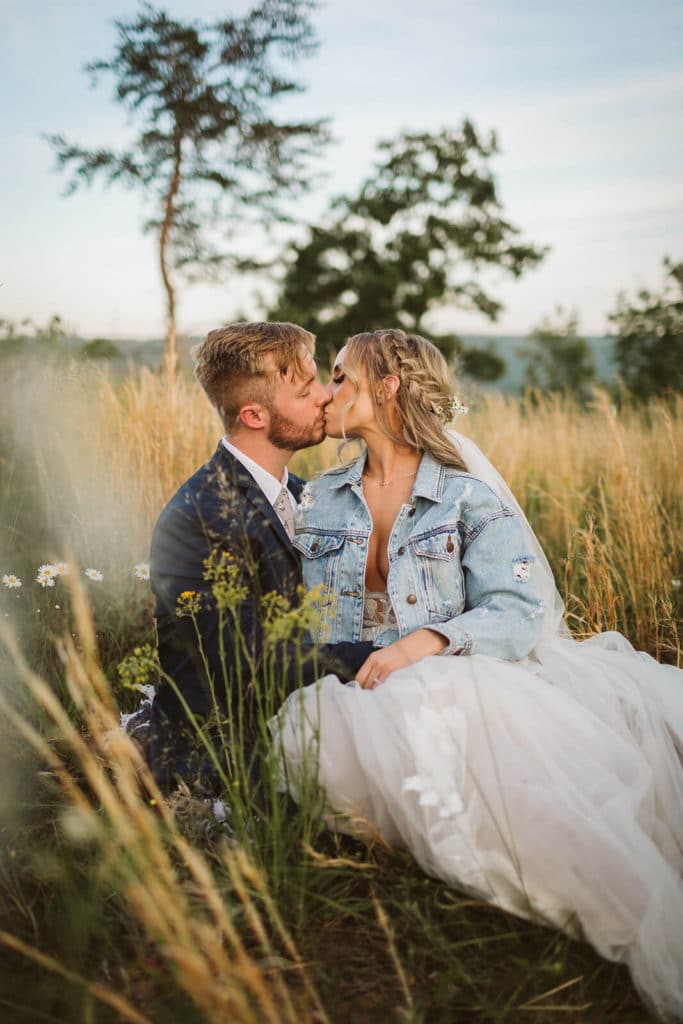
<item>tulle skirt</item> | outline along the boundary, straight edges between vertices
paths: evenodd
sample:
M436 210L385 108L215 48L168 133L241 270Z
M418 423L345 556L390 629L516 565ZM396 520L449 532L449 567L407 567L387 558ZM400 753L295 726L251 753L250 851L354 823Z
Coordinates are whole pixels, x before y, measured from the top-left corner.
M542 921L588 941L606 958L626 962L645 1000L662 1014L683 1017L683 672L636 652L621 635L610 632L581 643L558 638L542 646L523 664L485 656L428 658L395 673L374 691L328 677L290 696L272 725L286 786L296 799L313 775L326 793L329 826L353 833L378 831L390 844L407 848L426 872L515 914Z

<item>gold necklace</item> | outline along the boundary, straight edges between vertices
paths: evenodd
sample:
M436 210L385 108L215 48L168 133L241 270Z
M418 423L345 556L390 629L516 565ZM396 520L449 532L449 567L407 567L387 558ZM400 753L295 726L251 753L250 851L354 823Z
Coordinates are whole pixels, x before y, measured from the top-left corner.
M368 482L377 482L380 487L386 487L398 480L413 478L417 476L417 469L415 472L398 476L386 481L376 480L368 474L364 472L363 475Z

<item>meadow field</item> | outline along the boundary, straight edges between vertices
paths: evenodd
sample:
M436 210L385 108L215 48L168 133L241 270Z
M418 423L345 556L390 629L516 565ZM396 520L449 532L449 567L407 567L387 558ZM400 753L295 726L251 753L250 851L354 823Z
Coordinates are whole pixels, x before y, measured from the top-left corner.
M133 710L141 696L136 686L154 683L153 622L145 567L153 522L177 486L212 453L222 430L195 382L180 376L172 390L151 370L137 371L120 383L84 364L5 361L4 396L0 411L0 576L23 585L0 585L0 1002L1 1022L76 1022L371 1022L379 1017L408 1024L467 1022L642 1022L650 1020L623 968L604 962L584 944L495 910L424 876L405 853L389 849L379 836L364 842L326 832L316 795L299 811L273 799L268 812L251 813L243 779L235 778L219 805L181 791L167 803L158 792L135 743L119 730L119 713ZM597 391L588 407L559 396L481 396L456 426L473 437L508 481L544 545L565 601L568 624L577 639L615 628L659 660L683 665L680 638L683 502L683 397L641 405ZM297 455L292 468L305 477L335 461L335 443ZM62 562L65 570L44 586L36 579L41 565Z

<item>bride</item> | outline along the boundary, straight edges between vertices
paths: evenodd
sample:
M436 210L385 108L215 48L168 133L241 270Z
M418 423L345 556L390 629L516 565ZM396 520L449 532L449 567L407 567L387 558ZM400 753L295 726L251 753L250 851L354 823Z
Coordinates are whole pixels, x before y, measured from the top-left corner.
M295 798L312 772L326 794L329 826L353 833L378 831L390 843L408 848L426 872L522 917L538 919L588 941L605 957L626 962L643 997L662 1015L683 1016L683 672L635 651L621 635L609 632L580 643L572 640L562 621L563 608L547 560L532 530L503 480L471 441L445 428L454 410L445 360L430 342L396 329L352 336L337 359L325 425L328 436L362 439L365 448L358 460L328 471L306 487L301 501L294 542L303 557L306 586L324 585L330 599L321 605L319 641L373 639L376 649L361 668L355 683L343 685L332 675L289 696L272 726L289 789Z

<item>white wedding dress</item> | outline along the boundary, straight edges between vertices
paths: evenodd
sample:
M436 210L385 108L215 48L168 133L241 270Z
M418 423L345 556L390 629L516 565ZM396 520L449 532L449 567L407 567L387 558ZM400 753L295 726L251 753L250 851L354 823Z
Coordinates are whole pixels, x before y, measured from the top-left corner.
M296 799L306 778L315 777L325 791L330 827L356 834L379 832L390 844L407 848L427 873L520 916L543 921L589 941L605 958L626 962L644 999L663 1016L683 1017L683 672L635 651L619 633L606 633L581 643L572 640L556 619L562 608L547 568L547 624L531 657L516 663L482 655L428 658L392 674L384 684L370 691L329 676L289 697L272 726L283 769L283 783ZM366 594L363 636L369 639L392 612L385 595ZM479 450L467 447L469 467ZM486 461L478 475L495 473ZM512 497L498 477L498 490Z

